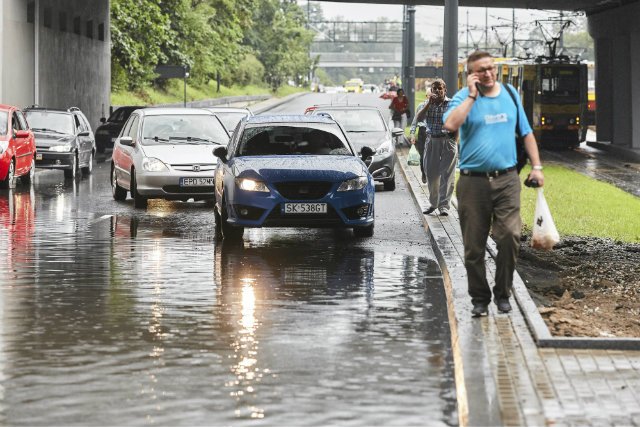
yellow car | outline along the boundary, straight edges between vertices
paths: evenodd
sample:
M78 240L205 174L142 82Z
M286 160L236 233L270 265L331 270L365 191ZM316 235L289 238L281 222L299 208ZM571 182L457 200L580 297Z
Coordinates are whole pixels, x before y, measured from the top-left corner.
M344 87L347 93L362 93L362 88L364 83L362 79L351 79L346 82Z

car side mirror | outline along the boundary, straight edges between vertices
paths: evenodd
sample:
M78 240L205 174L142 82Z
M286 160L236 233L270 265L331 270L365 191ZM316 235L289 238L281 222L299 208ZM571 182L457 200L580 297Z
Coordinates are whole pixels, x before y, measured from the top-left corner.
M217 147L212 151L213 155L220 159L223 163L227 163L227 156L228 152L226 147L222 146L218 147Z
M89 136L90 136L90 132L88 131L83 131L78 134L78 136L84 137Z
M126 146L134 146L134 142L131 136L124 136L118 139L119 143Z
M104 124L105 122L106 124L106 119L105 117L101 117L99 121Z
M18 138L27 138L30 136L30 132L26 130L17 130L15 133L15 137Z
M365 147L362 147L361 152L360 151L362 161L366 161L366 159L373 156L375 152L374 151L373 149L367 146L363 146Z

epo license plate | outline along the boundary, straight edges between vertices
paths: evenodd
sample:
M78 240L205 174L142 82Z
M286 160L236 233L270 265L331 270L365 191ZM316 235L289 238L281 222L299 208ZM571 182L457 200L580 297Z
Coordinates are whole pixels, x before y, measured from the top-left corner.
M214 177L202 177L204 178L196 177L181 177L179 180L179 186L184 187L193 187L210 186L214 186Z
M327 213L327 203L284 203L284 214L323 214Z

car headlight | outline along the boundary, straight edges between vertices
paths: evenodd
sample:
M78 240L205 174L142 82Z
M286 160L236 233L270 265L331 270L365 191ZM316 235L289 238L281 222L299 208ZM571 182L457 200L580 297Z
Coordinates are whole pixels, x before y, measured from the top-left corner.
M378 155L386 154L391 152L392 148L392 146L391 141L387 140L381 144L376 150L375 154Z
M59 152L68 152L72 150L72 146L69 144L64 144L66 145L61 145L53 146L49 148L50 151Z
M1 142L0 143L0 155L4 153L7 149L9 144L8 141L3 141Z
M339 187L337 191L351 191L363 189L368 183L368 179L365 175L365 177L360 177L347 180L342 182Z
M241 189L246 191L261 192L271 192L267 186L264 182L252 179L244 178L236 178L236 185Z
M159 172L163 171L168 170L168 166L160 160L156 158L145 157L142 161L142 166L143 170L151 172Z

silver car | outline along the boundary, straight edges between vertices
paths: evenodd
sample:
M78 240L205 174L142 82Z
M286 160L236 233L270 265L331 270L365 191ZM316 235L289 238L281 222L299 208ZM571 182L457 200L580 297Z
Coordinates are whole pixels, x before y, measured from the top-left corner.
M229 133L233 133L237 126L240 121L244 118L253 116L253 114L248 108L236 107L207 107L205 109L214 113L221 121Z
M134 111L127 121L115 143L112 157L111 180L113 199L121 201L126 199L127 191L131 193L136 208L146 208L148 199L158 198L172 200L202 200L213 202L214 196L214 172L218 159L211 153L216 146L226 146L229 141L229 135L219 119L212 113L203 109L165 108L145 108Z
M332 105L330 106L319 106L309 111L313 115L326 115L337 121L344 129L350 141L359 153L363 145L375 149L375 154L365 160L370 172L375 180L383 184L385 190L394 191L396 186L395 177L395 166L396 162L395 149L395 139L404 134L403 130L399 128L389 128L382 115L376 107L354 106L346 106Z

